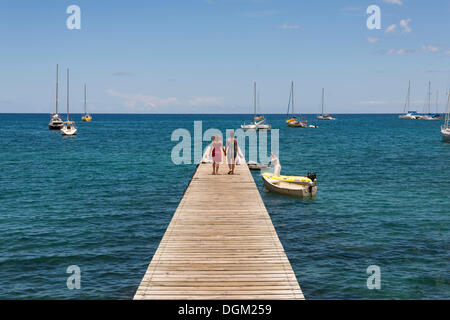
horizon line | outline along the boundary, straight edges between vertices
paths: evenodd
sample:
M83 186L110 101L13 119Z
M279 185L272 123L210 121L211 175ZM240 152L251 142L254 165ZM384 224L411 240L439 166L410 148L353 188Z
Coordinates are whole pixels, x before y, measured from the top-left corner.
M94 114L101 115L248 115L252 116L252 113L111 113L107 112L97 113L90 112L89 114L94 115ZM326 114L339 115L353 115L357 114L366 115L383 115L381 114L390 115L395 115L404 114L403 112L389 113L383 112L377 113L372 112L366 113L362 112L352 113L334 113L330 112ZM47 115L51 115L55 113L33 112L0 112L0 115L7 114L26 114ZM293 115L321 115L321 113L297 113ZM287 115L284 113L266 113L262 115ZM76 115L82 115L85 113L75 113L71 112L68 114ZM68 113L57 113L60 114L66 114Z

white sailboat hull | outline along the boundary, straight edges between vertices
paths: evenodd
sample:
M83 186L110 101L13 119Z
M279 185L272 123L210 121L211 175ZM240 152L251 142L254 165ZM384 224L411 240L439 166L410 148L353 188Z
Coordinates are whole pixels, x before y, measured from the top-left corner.
M410 114L404 114L406 115L401 115L400 114L399 119L407 119L418 120L423 118L423 116Z
M77 128L71 127L73 128L68 129L67 127L63 127L61 130L61 134L65 136L72 136L77 134Z
M446 128L442 127L441 129L441 133L443 141L450 142L450 128Z
M333 120L336 120L336 118L334 118L330 116L331 117L323 116L318 116L318 118L317 116L318 120L331 120L329 121Z
M255 123L241 125L241 128L245 130L271 130L271 125L269 124L261 123L265 120L260 121Z

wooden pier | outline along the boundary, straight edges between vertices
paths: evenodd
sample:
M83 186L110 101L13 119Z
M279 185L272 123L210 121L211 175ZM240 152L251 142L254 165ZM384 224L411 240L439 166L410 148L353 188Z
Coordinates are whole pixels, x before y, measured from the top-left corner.
M219 175L212 175L211 164L200 164L197 169L170 223L135 295L134 299L275 299L305 299L251 174L246 164L236 166L236 175L227 175L228 165L221 165Z

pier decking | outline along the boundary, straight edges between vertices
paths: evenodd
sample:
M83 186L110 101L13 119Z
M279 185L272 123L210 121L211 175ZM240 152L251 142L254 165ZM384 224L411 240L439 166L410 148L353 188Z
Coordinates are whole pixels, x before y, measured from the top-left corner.
M218 176L212 175L211 164L200 164L177 209L133 299L293 299L305 299L302 292L247 165L236 166L236 175L227 175L228 166L222 165Z

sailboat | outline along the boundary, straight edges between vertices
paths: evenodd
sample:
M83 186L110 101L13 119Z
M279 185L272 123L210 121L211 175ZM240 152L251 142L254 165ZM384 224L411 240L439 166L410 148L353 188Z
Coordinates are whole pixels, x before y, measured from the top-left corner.
M404 114L400 115L399 116L400 119L420 119L421 117L422 116L418 115L416 111L410 111L410 97L411 89L410 82L409 80L408 91L407 96L404 108ZM405 111L408 110L407 112Z
M254 120L255 122L260 121L264 121L265 119L264 115L259 114L255 114L254 116ZM257 109L260 110L260 98L259 93L258 91L257 104Z
M74 121L70 121L69 118L69 69L67 69L67 119L64 123L63 127L61 129L61 134L67 136L71 136L76 135L77 131L77 129Z
M443 141L450 142L450 123L449 125L450 119L450 90L448 93L448 99L446 107L446 111L445 116L444 123L441 127L441 133Z
M59 130L62 128L63 124L63 122L61 118L59 117L58 112L58 65L57 63L56 70L56 107L55 114L53 114L48 125L50 130Z
M424 105L424 110L423 114L420 119L425 120L434 120L431 113L431 82L429 82L427 98L428 102L427 106ZM438 120L437 118L436 120Z
M91 115L87 113L86 108L86 84L84 84L84 116L82 116L81 120L86 122L91 121L92 121L92 119Z
M434 113L434 115L431 111L431 82L429 82L428 102L428 114L425 115L421 118L424 120L442 120L442 115L438 113ZM438 91L436 94L436 111L438 108Z
M307 120L303 121L295 116L294 113L294 85L292 80L291 84L291 88L288 106L288 118L286 122L289 127L307 127ZM292 111L290 117L289 114L290 108Z
M317 116L318 120L336 120L336 118L333 118L332 115L328 114L324 114L324 88L322 88L322 98L321 109L322 113L318 117Z
M256 103L257 105L256 98L256 80L254 83L254 121L249 124L245 124L241 125L241 128L245 130L260 130L264 129L267 130L271 130L271 125L263 122L265 121L264 119L260 120L256 120L257 115L256 114Z

